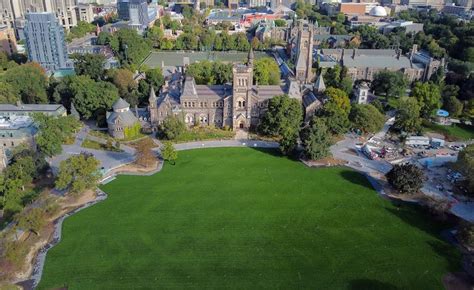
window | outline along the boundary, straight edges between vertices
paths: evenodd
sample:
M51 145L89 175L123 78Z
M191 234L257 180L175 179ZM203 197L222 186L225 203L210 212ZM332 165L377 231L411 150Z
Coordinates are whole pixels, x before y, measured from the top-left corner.
M245 101L242 102L243 107L245 107L246 103L245 105Z

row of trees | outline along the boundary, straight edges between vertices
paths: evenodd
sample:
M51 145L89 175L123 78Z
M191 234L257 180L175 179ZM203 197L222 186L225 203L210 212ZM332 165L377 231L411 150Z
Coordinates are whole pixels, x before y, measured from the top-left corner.
M330 87L325 92L325 96L326 100L321 108L316 111L315 115L306 126L302 128L303 114L301 105L298 100L292 99L285 95L275 97L270 100L268 105L268 109L264 115L258 129L262 134L279 138L281 152L285 154L289 154L293 152L300 138L306 158L317 159L325 157L329 154L329 146L332 144L333 136L345 133L350 128L359 129L364 132L375 132L381 129L385 121L384 116L378 109L371 105L355 105L351 107L350 101L348 96L343 90Z

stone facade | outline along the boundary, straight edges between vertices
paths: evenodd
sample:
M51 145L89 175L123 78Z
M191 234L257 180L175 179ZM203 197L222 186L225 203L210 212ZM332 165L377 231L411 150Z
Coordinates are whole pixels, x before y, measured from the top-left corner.
M320 93L313 89L314 85L310 83L304 86L298 81L289 81L283 85L263 85L253 84L253 52L249 51L248 64L237 64L233 66L233 84L217 85L197 85L191 76L179 77L164 85L158 98L151 90L149 101L149 113L152 126L156 127L164 121L166 117L175 115L182 118L189 127L197 124L206 125L213 125L220 128L245 129L255 128L259 123L268 106L268 101L275 96L285 94L300 101L305 111L311 114L321 103L316 96Z
M127 137L126 130L132 130L140 124L138 119L130 110L130 105L126 101L120 98L112 106L114 112L107 112L107 122L109 134L113 137L117 139L123 139Z

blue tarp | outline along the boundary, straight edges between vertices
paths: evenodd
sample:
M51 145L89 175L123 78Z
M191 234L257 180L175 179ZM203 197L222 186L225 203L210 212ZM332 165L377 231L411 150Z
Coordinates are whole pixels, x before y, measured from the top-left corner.
M447 117L449 116L449 112L445 111L447 110L440 110L442 109L438 110L436 114L438 115L436 116L443 117Z

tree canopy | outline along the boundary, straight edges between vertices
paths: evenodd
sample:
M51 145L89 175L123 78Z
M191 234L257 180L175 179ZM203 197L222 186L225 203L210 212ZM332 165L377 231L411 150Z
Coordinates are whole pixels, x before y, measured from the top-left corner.
M213 62L205 60L205 61L193 63L188 67L187 72L190 75L194 77L197 84L205 84L209 85L220 84L224 84L232 81L232 64L225 64L219 61Z
M396 164L386 175L389 184L393 186L398 192L402 193L413 194L419 191L423 185L423 181L424 175L422 170L415 165L411 164Z
M159 136L167 140L171 140L178 139L180 135L184 133L186 129L186 125L184 123L182 119L177 116L167 116L159 128L159 132L158 133L162 136Z
M98 170L99 162L92 154L82 153L77 155L74 155L65 160L61 161L59 168L59 173L56 182L56 187L59 189L66 189L73 193L80 193L95 186L99 180L100 176L101 176Z
M264 57L256 60L254 64L254 80L256 84L263 85L278 85L280 82L280 71L278 65L274 59L268 57Z
M406 77L400 72L393 72L386 70L381 71L375 74L374 79L372 83L372 88L376 94L383 94L387 99L391 97L400 97L404 95L408 84Z
M351 111L349 117L353 128L359 129L366 133L374 133L381 130L384 124L385 120L384 116L378 109L373 106L369 104L356 104L352 106Z
M82 54L84 55L78 54L80 55L73 55L72 57L74 60L74 68L77 75L87 75L92 79L97 81L103 79L104 75L104 69L105 57L100 54Z
M36 137L36 142L39 152L47 156L51 157L62 152L62 148L61 146L67 139L72 137L76 130L80 127L80 123L72 115L55 117L42 114L35 114L33 118L39 129L39 133Z
M13 88L20 96L23 103L47 103L48 101L47 91L48 83L48 79L43 68L38 63L30 63L14 67L6 71L4 77L5 82L10 84Z
M418 100L420 106L421 111L420 112L422 117L427 118L432 117L441 106L441 94L440 90L438 86L432 83L425 83L417 82L413 88L411 92L411 96Z
M334 88L329 88L325 91L325 95L327 99L322 108L317 111L317 116L321 117L325 121L326 125L331 133L337 135L346 132L349 127L349 115L351 108L350 101L348 95L342 90Z
M303 118L303 114L301 104L295 99L290 98L288 95L280 95L272 98L268 104L268 108L263 117L260 124L260 131L264 134L281 138L280 139L280 149L284 154L288 154L292 152L297 143L298 136Z
M420 114L421 108L418 102L415 98L409 97L402 97L398 105L395 123L393 127L401 131L410 132L418 132L421 128L421 121Z
M300 136L302 141L305 156L310 159L314 160L326 157L331 153L329 149L332 143L332 136L329 131L323 119L321 119L315 116L311 120L308 126L302 129Z

